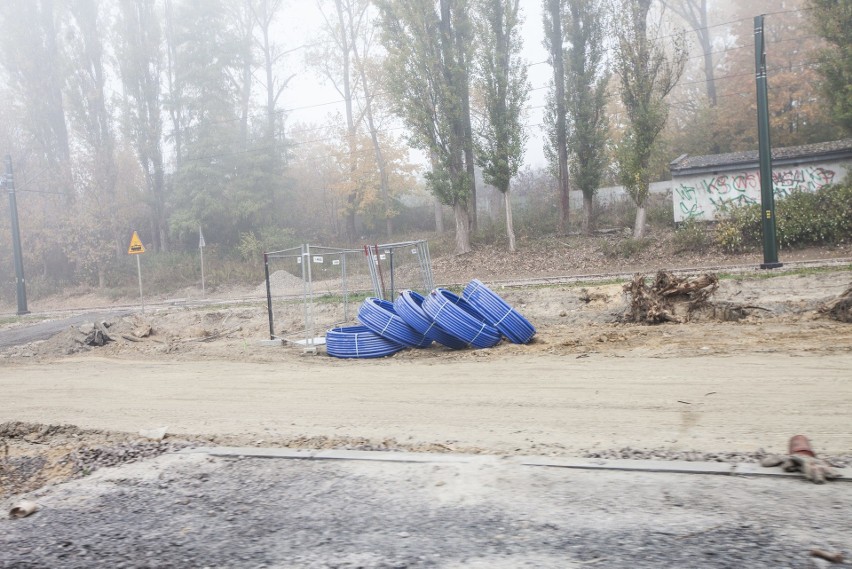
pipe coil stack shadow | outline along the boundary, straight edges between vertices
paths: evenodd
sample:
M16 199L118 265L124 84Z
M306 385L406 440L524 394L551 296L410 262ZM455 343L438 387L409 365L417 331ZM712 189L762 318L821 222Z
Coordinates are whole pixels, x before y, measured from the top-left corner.
M369 297L359 307L358 318L362 325L330 329L326 335L326 350L329 355L341 358L373 358L389 356L406 348L428 348L433 341L453 350L469 348L484 349L497 345L503 337L513 343L525 344L531 341L536 331L530 322L478 279L474 279L465 288L461 298L445 288L436 288L425 297L412 290L402 291L395 302Z

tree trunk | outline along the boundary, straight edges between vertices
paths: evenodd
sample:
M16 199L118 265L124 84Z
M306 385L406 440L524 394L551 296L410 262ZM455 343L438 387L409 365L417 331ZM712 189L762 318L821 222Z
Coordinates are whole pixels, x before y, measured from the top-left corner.
M167 75L170 102L169 111L172 122L175 157L175 165L178 170L182 166L182 102L180 81L176 73L177 60L177 47L174 35L174 21L171 0L165 0L165 28L167 63Z
M670 8L688 24L694 30L702 50L707 98L711 107L715 107L717 103L712 47L711 26L708 25L708 17L707 0L681 0L677 2L664 0L663 4Z
M59 162L64 163L70 160L70 148L61 91L63 82L58 47L56 41L55 14L52 0L43 0L41 12L45 43L44 50L48 60L36 63L47 78L47 89L38 95L50 102L48 109L48 118L54 137L54 145L53 150Z
M454 205L454 214L456 225L456 245L455 254L459 255L467 253L471 251L470 242L470 233L469 218L466 203L459 201Z
M561 235L567 235L569 228L569 210L570 206L569 195L570 190L569 181L567 143L567 134L565 100L565 82L562 43L563 41L561 0L548 0L548 9L551 20L551 26L549 39L551 46L551 55L554 74L555 101L558 174L560 210L557 232Z
M510 193L508 190L503 194L504 198L506 215L507 230L507 234L509 241L509 249L512 253L516 251L516 240L513 225L512 209L511 206Z
M714 73L714 67L711 42L710 44L709 32L705 29L705 33L699 35L700 42L704 51L704 69L706 81L706 91L710 106L715 107L717 104L717 98Z
M435 228L436 232L440 234L444 233L445 229L443 217L443 205L438 197L434 197Z
M248 131L249 107L251 99L252 74L251 47L250 44L243 62L240 107L240 130L241 142L244 150L248 149L249 140Z
M157 194L156 198L156 215L159 237L159 251L164 252L168 252L170 248L168 221L165 202L165 186L164 171L161 153L154 165L155 173L155 186Z
M645 234L646 218L646 208L644 204L637 207L633 232L633 238L638 240L643 238Z
M468 15L464 10L460 10L458 14L453 14L456 18L455 27L456 48L459 59L459 73L457 77L461 96L463 129L463 141L465 166L470 186L470 203L468 211L470 218L470 227L474 232L478 229L477 194L475 174L475 163L471 117L468 61L466 55L470 39L465 32L469 27Z
M263 10L258 14L256 11L254 14L260 28L262 37L261 46L261 50L264 62L264 69L266 81L266 110L267 130L266 135L270 146L273 146L276 139L276 115L275 111L276 101L276 95L275 78L273 68L274 59L270 37L270 27L273 16L270 12L269 5L265 1L259 5L258 9Z
M583 195L583 223L582 230L585 235L591 235L594 229L593 218L593 210L594 200L593 196L585 193Z

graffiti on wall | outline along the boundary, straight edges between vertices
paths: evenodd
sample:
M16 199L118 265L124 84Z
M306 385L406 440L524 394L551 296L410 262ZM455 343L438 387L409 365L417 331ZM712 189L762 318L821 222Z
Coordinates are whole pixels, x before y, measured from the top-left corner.
M717 212L725 208L747 205L760 202L760 176L758 170L741 173L714 175L706 178L692 179L681 182L673 182L673 194L675 221L679 222L693 219L712 220ZM773 188L776 199L783 198L797 191L814 192L841 178L835 170L824 166L805 166L788 169L773 169Z

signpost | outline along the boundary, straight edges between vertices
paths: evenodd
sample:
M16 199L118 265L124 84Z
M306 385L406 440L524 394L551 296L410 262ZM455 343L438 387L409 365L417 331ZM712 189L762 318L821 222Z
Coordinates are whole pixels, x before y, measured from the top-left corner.
M0 187L5 186L8 190L11 218L11 225L16 282L17 310L17 315L23 315L28 314L26 291L21 243L16 201L15 188L11 156L7 154L5 157L5 169L6 167L5 180L0 177Z
M134 231L131 240L128 250L128 254L136 256L140 296L142 307L143 314L145 309L144 304L144 299L142 285L141 268L140 255L145 253L145 249L136 231Z

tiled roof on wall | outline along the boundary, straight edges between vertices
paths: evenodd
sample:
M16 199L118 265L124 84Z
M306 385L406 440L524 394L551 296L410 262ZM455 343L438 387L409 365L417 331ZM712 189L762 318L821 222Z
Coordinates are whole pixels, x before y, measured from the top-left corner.
M772 153L773 163L790 164L798 161L807 162L813 162L819 160L852 159L852 138L834 141L791 147L773 148ZM697 171L704 171L716 169L728 170L735 166L752 166L756 167L759 157L757 150L713 155L695 156L683 155L670 163L670 170L674 176L683 175Z

